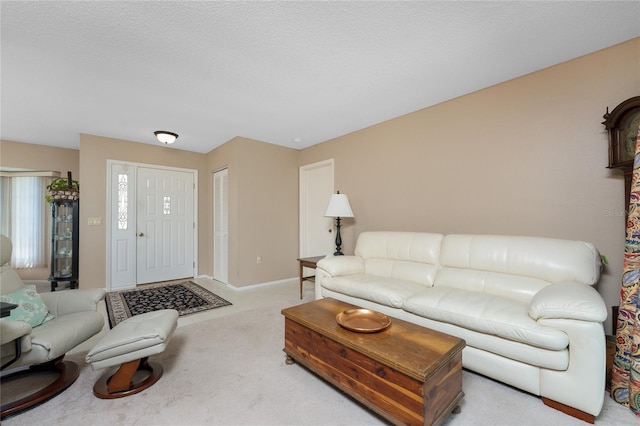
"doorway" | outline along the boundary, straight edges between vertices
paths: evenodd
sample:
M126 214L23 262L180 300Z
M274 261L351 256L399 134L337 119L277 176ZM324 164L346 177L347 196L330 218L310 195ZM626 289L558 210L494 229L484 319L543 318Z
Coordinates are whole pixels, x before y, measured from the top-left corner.
M124 163L110 160L108 166L108 180L109 184L107 224L109 232L108 241L108 289L126 288L146 283L194 277L196 273L197 233L196 213L197 209L197 171L153 165Z
M323 256L334 252L333 218L324 217L334 186L334 159L329 159L300 167L300 257Z

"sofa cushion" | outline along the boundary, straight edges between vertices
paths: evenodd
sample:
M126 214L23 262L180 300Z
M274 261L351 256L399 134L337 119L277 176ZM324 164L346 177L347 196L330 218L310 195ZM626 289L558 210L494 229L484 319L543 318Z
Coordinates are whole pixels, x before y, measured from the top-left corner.
M378 258L410 261L422 263L437 264L440 253L440 248L443 237L443 234L415 232L379 232L363 232L359 234L355 249L355 255L365 259L372 258Z
M440 253L440 247L443 235L432 233L410 232L364 232L359 235L355 250L355 255L362 258L364 262L364 274L416 282L429 286L433 285L438 266L438 260Z
M537 278L510 274L479 270L447 267L442 267L438 272L434 285L439 287L441 286L452 287L466 291L473 291L505 297L509 297L522 303L530 303L531 299L541 290L546 287L552 285L548 282Z
M356 274L343 277L331 277L323 279L323 287L336 292L367 300L387 306L401 309L406 298L424 289L424 285L410 281L387 278L364 274Z
M489 271L535 278L551 282L572 281L590 285L598 282L601 264L599 253L592 244L579 241L537 237L451 234L443 237L440 260L441 266L474 270Z
M568 336L560 330L549 327L541 326L528 315L528 305L511 299L479 292L467 291L449 287L433 287L422 291L406 299L403 306L404 310L433 320L445 322L479 332L488 334L550 350L561 350L567 348L569 341Z
M365 259L364 273L371 276L386 277L406 281L410 281L424 285L429 287L433 285L437 270L437 265L397 260L372 258L374 259Z
M455 336L464 340L467 348L471 347L533 366L560 371L565 371L569 365L569 348L558 350L550 350L531 345L527 343L510 340L497 336L479 332L447 323L432 320L413 315L417 318L424 320L420 324L432 329Z

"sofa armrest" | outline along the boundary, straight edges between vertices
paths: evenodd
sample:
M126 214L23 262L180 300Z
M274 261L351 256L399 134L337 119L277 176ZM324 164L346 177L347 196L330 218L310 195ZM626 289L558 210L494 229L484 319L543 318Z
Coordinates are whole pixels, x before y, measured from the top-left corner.
M579 283L569 282L549 285L535 294L531 301L528 312L530 317L535 320L544 319L570 319L595 322L601 323L606 320L607 314L606 305L602 297L593 287Z
M333 277L338 276L356 274L364 273L364 262L362 258L358 256L330 256L320 260L315 267L328 275Z
M316 263L315 288L315 296L316 300L323 298L322 289L325 281L333 277L355 274L360 274L364 273L364 261L361 257L352 255L346 256L327 256Z
M31 333L32 328L27 322L23 321L19 321L11 320L7 318L2 318L4 319L0 319L0 344L4 345L5 344L13 341L23 336L27 335Z
M49 309L50 313L56 316L61 316L73 313L87 311L96 311L98 302L104 299L105 294L105 290L101 289L79 289L75 290L68 290L39 294Z
M598 416L603 406L605 393L606 348L604 328L601 323L568 319L542 319L537 322L544 327L551 327L563 331L569 338L569 364L567 370L540 369L540 395L553 401L560 401L564 404L582 411Z

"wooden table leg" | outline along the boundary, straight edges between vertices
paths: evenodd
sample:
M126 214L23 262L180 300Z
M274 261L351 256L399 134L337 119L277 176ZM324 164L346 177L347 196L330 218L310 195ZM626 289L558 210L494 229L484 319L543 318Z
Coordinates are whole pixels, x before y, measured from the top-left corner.
M300 288L300 299L304 298L303 297L303 282L307 280L311 281L315 281L315 276L303 277L304 268L308 268L315 269L318 261L324 258L324 256L318 256L316 257L302 258L298 258L299 266L299 280L300 280L299 284Z
M299 281L300 291L300 299L304 298L303 297L303 269L302 262L299 262L299 275L300 283Z

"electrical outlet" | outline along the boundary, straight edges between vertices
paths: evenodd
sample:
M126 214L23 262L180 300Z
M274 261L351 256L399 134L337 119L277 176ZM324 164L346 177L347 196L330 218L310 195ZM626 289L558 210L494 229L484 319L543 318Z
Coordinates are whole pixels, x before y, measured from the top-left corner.
M261 264L262 262L262 256L257 256L256 262L257 264Z

